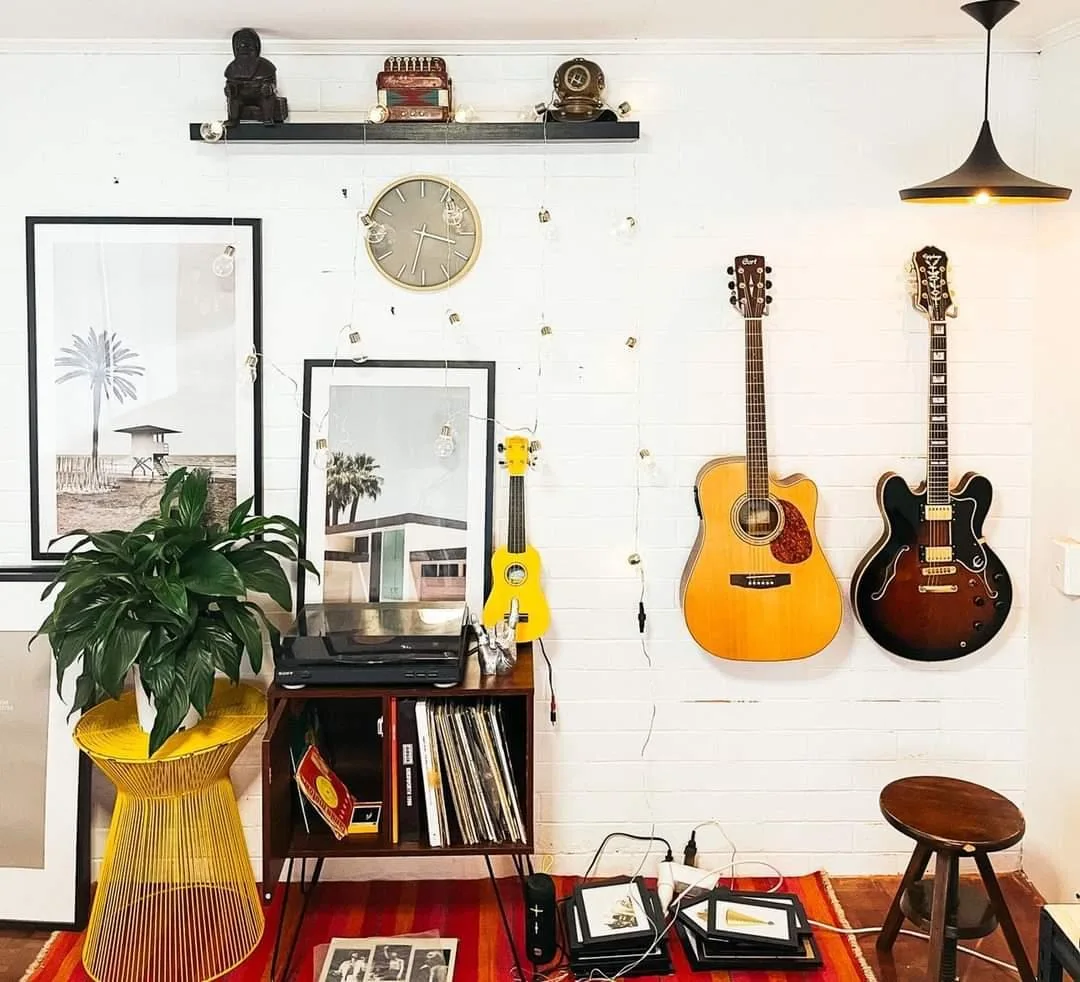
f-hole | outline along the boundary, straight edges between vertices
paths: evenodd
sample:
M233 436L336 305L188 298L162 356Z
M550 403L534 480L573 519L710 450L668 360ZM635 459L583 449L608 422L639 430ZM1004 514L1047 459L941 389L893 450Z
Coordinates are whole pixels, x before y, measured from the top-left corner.
M733 516L733 522L736 531L743 540L753 543L766 543L777 537L783 525L784 514L778 503L772 498L749 498L744 496L737 504Z

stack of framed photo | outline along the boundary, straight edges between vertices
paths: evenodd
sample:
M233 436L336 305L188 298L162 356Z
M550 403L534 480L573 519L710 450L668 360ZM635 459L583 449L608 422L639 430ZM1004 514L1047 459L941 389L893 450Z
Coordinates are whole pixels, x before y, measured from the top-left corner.
M656 892L646 887L642 879L623 878L579 885L563 904L564 924L571 970L577 976L589 976L595 970L607 977L625 977L669 974L673 971L667 944L664 915Z
M770 894L738 892L719 887L706 896L678 910L675 925L694 971L769 970L782 972L822 967L822 959L801 901L795 894L776 893Z

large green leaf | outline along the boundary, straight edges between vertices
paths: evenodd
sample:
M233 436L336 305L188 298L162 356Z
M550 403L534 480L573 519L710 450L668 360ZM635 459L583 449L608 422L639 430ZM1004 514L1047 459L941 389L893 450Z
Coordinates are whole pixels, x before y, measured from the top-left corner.
M149 739L148 755L153 756L178 729L191 704L188 682L182 673L178 672L173 676L171 685L160 693L154 692L154 702L156 715Z
M293 521L282 516L264 517L259 516L244 522L240 529L239 536L249 538L255 535L267 532L274 532L295 541L302 537L302 532L299 526Z
M66 671L81 656L90 632L85 629L81 631L73 631L53 641L53 650L57 673L57 694L61 694L62 684Z
M240 604L241 607L251 612L261 620L268 634L273 649L276 649L280 644L280 632L267 616L265 612L256 604L249 601L245 601Z
M241 528L245 520L253 507L254 497L252 496L241 502L231 511L227 521L226 526L231 534L238 535Z
M245 581L234 565L219 552L201 546L193 549L185 554L181 561L180 568L182 583L191 592L207 596L242 596L245 592Z
M166 609L184 617L187 613L187 592L184 583L165 574L160 576L152 576L147 581L147 585L154 596Z
M288 543L274 540L258 540L244 544L236 551L241 553L250 552L261 552L274 554L292 560L296 559L296 549Z
M241 640L247 652L252 671L257 674L260 670L263 656L263 639L258 623L253 614L234 601L220 601L219 606L231 631Z
M186 478L188 473L186 468L178 468L167 479L160 498L159 514L162 519L169 519L173 500L176 496L182 483Z
M291 586L277 559L263 552L248 552L238 551L230 554L248 590L267 594L280 606L285 610L290 610L292 605Z
M200 524L204 515L208 496L208 483L209 475L207 471L199 469L191 472L182 484L179 494L177 504L178 515L182 523L190 527L196 526Z
M215 671L213 641L208 637L204 625L202 630L196 630L183 654L180 673L186 680L188 701L203 717L207 713L212 693Z
M143 649L150 632L150 627L127 619L118 622L103 645L103 662L98 680L102 688L113 698L118 698L122 691L129 671L136 662Z

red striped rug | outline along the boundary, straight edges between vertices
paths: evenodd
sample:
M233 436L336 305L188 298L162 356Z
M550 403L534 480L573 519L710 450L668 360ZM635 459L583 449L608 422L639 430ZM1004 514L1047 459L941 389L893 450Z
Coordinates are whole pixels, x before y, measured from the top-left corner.
M314 949L336 937L386 936L431 931L459 939L454 982L506 982L512 978L512 961L489 880L445 881L355 882L326 882L319 885L311 900L289 982L312 982ZM791 974L804 982L877 982L854 942L847 937L819 930L816 934L825 965L817 971ZM90 982L81 964L82 933L58 933L51 938L24 982ZM787 879L781 889L799 894L811 919L841 927L849 926L825 873ZM262 942L246 963L226 976L232 982L266 982L269 978L269 963L282 900L281 887L267 913L267 927ZM678 938L672 938L671 949L676 971L668 979L722 982L760 982L762 972L695 973L690 970ZM520 946L521 896L515 881L501 881L502 890ZM767 889L769 880L739 879L739 889ZM574 881L558 877L559 896L565 896ZM289 905L295 911L298 897L294 887ZM782 974L768 973L770 982L785 978Z

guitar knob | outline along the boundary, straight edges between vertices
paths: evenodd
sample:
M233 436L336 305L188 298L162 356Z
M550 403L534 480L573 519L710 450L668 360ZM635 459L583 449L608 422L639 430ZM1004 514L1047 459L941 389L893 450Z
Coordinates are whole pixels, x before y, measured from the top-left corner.
M986 603L985 597L980 595L975 597L973 601L976 606L981 607Z
M1002 599L999 599L994 602L994 607L999 610L1003 609L1007 606L1006 601Z
M994 582L1001 582L1005 578L1005 574L1000 571L993 573L992 578Z
M979 621L974 621L972 627L973 625L974 630L979 631L984 627L983 622Z
M728 275L734 275L735 270L733 266L728 266L726 271Z

